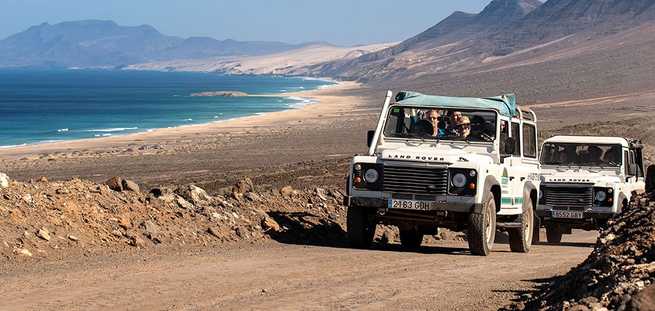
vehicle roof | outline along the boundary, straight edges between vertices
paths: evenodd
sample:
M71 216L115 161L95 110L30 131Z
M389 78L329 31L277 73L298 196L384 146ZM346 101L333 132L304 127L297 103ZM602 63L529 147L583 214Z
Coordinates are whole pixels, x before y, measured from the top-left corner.
M625 147L630 147L627 139L620 137L615 137L593 136L555 136L545 140L545 142L574 143L581 143L604 144L619 144Z
M502 115L510 117L518 116L516 101L516 96L513 94L508 94L495 97L484 98L462 97L453 97L430 95L426 95L416 92L404 91L398 93L396 97L396 104L420 107L458 108L487 109L492 109L497 111Z

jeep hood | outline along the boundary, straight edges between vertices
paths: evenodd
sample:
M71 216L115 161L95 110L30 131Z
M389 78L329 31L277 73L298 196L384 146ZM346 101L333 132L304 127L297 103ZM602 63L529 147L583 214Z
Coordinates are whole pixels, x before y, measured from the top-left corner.
M481 164L490 164L494 162L492 155L476 153L474 151L482 152L488 148L484 146L474 146L457 147L438 145L435 147L420 147L409 146L405 147L380 150L380 156L382 160L407 161L448 164L464 163Z
M582 167L570 168L546 168L542 167L541 178L541 182L552 183L588 183L600 186L607 186L621 182L621 178L617 175L617 170L613 169L606 169Z

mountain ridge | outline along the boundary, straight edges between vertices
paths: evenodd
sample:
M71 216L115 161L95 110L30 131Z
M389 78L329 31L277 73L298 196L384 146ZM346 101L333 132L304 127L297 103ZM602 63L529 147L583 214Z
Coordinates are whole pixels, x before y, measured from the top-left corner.
M55 24L44 23L32 26L26 30L10 36L0 41L0 67L116 67L149 61L243 55L259 55L283 52L305 46L305 44L291 44L279 42L257 41L218 40L210 37L196 37L182 38L163 34L151 25L122 26L111 20L81 20L63 22Z
M565 46L623 31L646 23L655 22L655 1L649 0L550 0L544 3L533 0L493 0L479 14L456 12L423 32L397 45L381 51L364 55L356 59L320 64L307 69L308 74L365 82L400 79L414 79L421 75L453 72L489 65L495 58L530 49L537 53L547 46ZM575 33L579 37L572 38Z

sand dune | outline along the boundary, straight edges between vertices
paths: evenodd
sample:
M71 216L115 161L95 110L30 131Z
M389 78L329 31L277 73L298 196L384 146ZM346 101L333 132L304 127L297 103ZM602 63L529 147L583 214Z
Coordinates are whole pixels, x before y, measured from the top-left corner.
M217 72L235 74L302 74L301 68L325 62L346 59L352 59L367 53L383 49L396 43L383 43L363 46L349 47L340 47L324 44L318 44L280 53L260 56L227 57L200 59L192 59L155 62L131 65L125 68L131 70L153 70L176 71L209 72Z

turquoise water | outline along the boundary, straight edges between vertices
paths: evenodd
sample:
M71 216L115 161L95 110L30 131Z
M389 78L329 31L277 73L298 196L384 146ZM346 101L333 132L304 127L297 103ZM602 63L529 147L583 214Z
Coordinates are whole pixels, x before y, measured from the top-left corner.
M271 94L314 89L329 85L330 82L308 79L271 76L233 76L199 73L184 73L86 70L37 71L31 70L0 70L0 146L10 146L52 141L113 136L162 128L218 121L293 108L307 103L307 99L277 96L253 97L191 97L192 93L207 91L241 91L250 94Z

